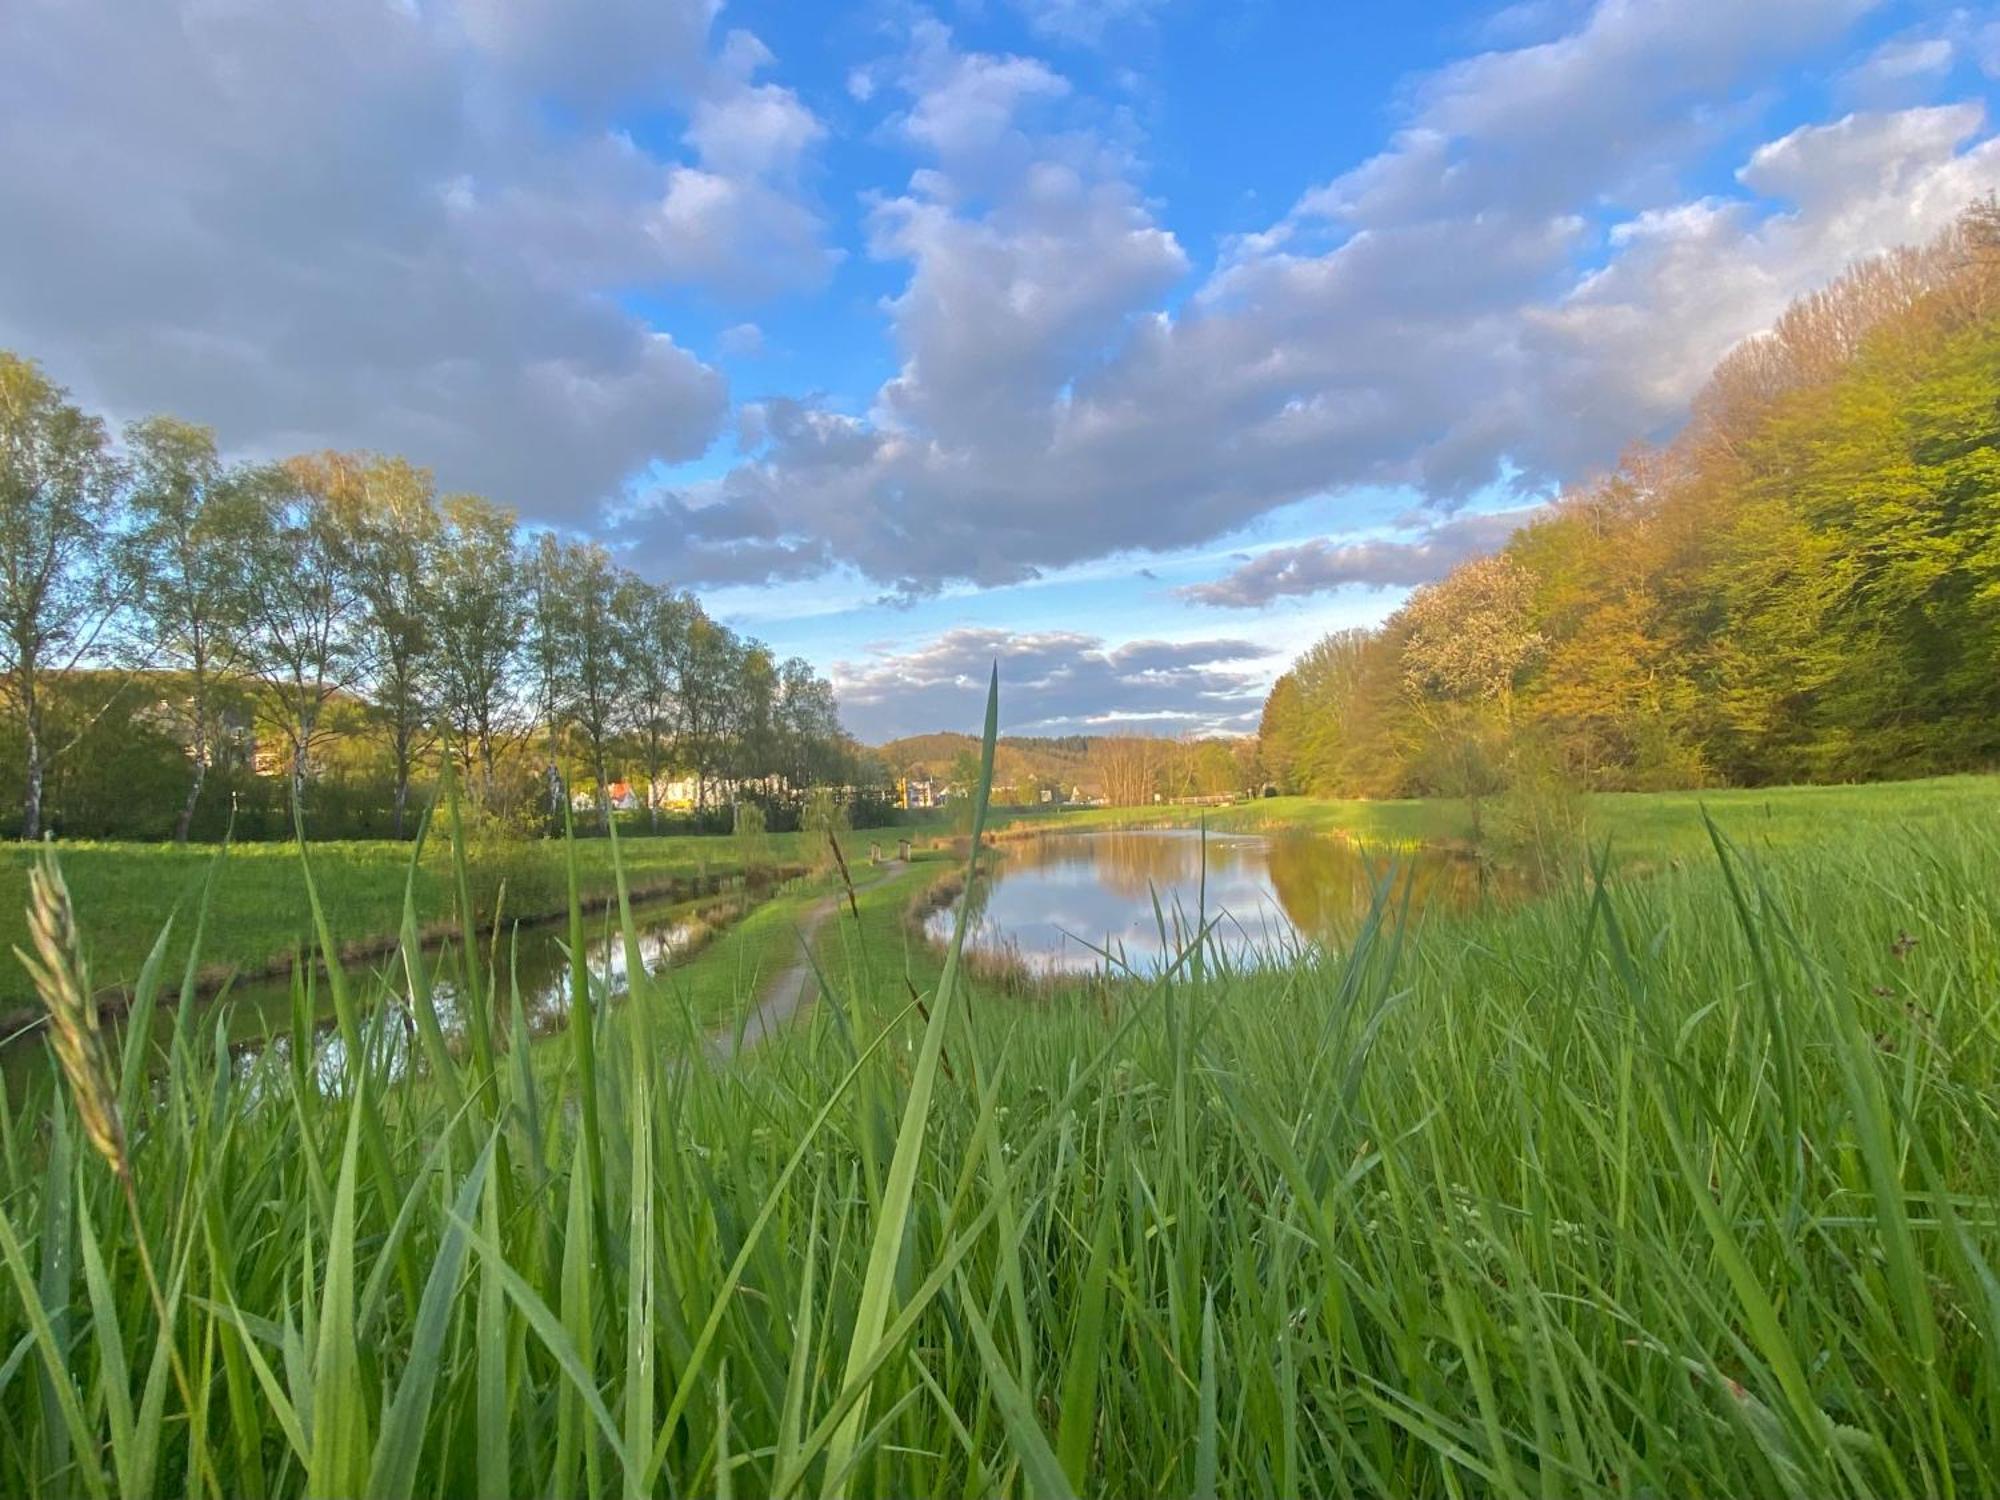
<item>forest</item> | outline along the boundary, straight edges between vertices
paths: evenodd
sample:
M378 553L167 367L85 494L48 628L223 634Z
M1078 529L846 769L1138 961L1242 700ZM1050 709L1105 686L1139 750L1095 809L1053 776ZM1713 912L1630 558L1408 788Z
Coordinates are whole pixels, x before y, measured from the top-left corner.
M1635 449L1611 471L1562 495L1500 550L1417 590L1379 630L1335 632L1311 647L1273 686L1259 735L1266 773L1282 788L1331 795L1479 795L1538 784L1612 790L1873 780L1992 768L2000 754L2000 205L1976 202L1936 241L1870 258L1791 306L1769 331L1738 345L1712 373L1685 428L1666 445Z
M625 782L642 826L699 823L742 795L766 801L778 827L806 787L863 781L868 767L839 725L831 685L800 658L785 660L710 617L692 596L643 581L599 545L521 529L513 512L476 494L439 494L430 473L397 456L326 452L269 462L226 462L211 430L163 415L132 424L118 437L29 360L0 350L0 741L20 833L185 839L289 833L295 803L321 836L405 836L447 756L482 813L524 827L560 826L567 788L592 794L598 827L612 818L611 787Z

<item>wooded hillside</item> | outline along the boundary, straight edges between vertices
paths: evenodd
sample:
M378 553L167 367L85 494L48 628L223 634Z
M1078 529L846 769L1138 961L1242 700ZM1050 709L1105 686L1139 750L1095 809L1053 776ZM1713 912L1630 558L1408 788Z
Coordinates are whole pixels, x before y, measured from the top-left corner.
M2000 206L1978 202L1937 242L1872 258L1793 306L1770 331L1737 347L1714 372L1684 432L1665 448L1636 450L1613 471L1568 493L1503 548L1421 589L1378 631L1333 634L1298 659L1267 700L1261 739L1268 771L1286 788L1357 795L1493 790L1516 774L1560 774L1600 788L1870 779L1985 768L2000 761Z

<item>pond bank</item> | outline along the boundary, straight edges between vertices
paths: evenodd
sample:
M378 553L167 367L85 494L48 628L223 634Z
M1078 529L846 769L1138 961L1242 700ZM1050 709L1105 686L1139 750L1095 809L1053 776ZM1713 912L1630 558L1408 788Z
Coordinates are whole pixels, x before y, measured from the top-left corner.
M666 877L629 888L627 898L641 922L667 915L667 911L720 897L681 915L702 925L701 942L764 904L782 885L807 873L802 865L782 865L735 872ZM242 1005L245 1013L282 1010L276 991L282 982L287 995L297 953L287 953L253 965L209 964L197 971L192 998L202 1010L227 988L229 1002ZM0 1013L0 1058L27 1044L44 1016L40 1004L18 1004ZM342 942L336 955L344 970L399 953L400 937L384 933ZM556 909L503 917L503 930L524 940L546 937L568 919L567 902ZM427 960L434 960L448 944L456 944L462 934L456 921L439 919L420 928L420 944ZM97 993L99 1019L115 1025L123 1019L134 998L131 989L122 986ZM601 917L617 908L617 892L598 891L580 898L579 905L586 917ZM159 1004L160 1015L170 1015L180 1007L180 987L163 976ZM326 966L314 956L311 971L323 981ZM240 1039L247 1046L257 1039L247 1036Z

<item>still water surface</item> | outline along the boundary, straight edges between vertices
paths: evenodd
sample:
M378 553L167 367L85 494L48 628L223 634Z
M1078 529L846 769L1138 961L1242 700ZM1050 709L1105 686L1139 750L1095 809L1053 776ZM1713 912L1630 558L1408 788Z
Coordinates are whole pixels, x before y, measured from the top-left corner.
M332 1027L331 997L323 973L314 983L315 1012L301 1028L294 1019L291 979L255 979L234 984L217 1001L203 1000L191 1021L207 1036L220 1023L242 1071L267 1051L289 1058L302 1037L312 1051L312 1071L330 1088L346 1070L346 1046ZM559 921L520 925L511 945L504 936L498 956L497 1008L499 1025L509 1025L514 981L518 983L525 1025L532 1036L561 1029L569 1012L567 923ZM400 955L392 953L343 965L350 991L365 1008L364 1027L391 1075L399 1075L411 1056L412 1035L406 1016L408 989ZM649 975L670 966L699 942L706 918L724 922L756 898L741 891L734 896L633 904L640 962ZM631 989L625 950L614 909L585 916L586 960L593 992L620 1000ZM465 1044L465 1016L456 979L457 957L447 959L442 945L427 945L423 954L442 1031L454 1049ZM0 1073L13 1085L41 1062L40 1025L0 1040ZM163 1041L173 1025L170 986L155 1025ZM124 1022L114 1015L105 1021L114 1053L123 1046ZM387 994L392 1005L377 1004Z
M1476 862L1442 850L1373 853L1339 838L1304 834L1252 835L1164 829L1054 834L1005 845L989 879L977 893L967 947L975 951L1017 957L1030 968L1075 972L1103 968L1107 961L1142 972L1157 970L1207 918L1214 923L1211 943L1237 962L1279 961L1308 941L1335 942L1367 911L1376 883L1393 871L1414 881L1413 906L1471 904L1486 895ZM950 937L955 909L931 913L926 931L939 942Z

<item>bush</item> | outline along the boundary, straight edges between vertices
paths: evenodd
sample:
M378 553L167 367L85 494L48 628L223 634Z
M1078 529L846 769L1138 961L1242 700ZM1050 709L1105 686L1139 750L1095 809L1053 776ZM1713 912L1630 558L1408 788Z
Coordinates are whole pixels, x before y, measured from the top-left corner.
M1489 819L1493 849L1544 884L1579 865L1587 855L1588 792L1564 770L1559 756L1537 738L1518 740L1507 757L1505 784Z

